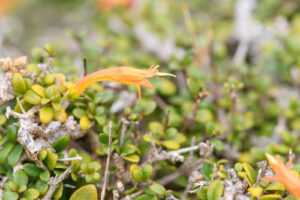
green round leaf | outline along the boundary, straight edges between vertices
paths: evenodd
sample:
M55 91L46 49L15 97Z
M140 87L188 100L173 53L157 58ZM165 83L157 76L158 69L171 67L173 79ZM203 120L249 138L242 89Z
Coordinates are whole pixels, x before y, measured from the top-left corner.
M98 138L101 143L104 144L108 144L109 139L109 135L105 133L100 133L102 134L99 134Z
M211 183L208 187L207 196L208 200L219 200L222 196L223 195L224 187L223 181L215 181Z
M143 177L143 174L141 170L139 169L137 169L133 171L132 176L135 181L138 182L142 181Z
M139 196L135 198L133 199L135 200L156 200L157 199L154 195L144 194Z
M12 124L13 125L9 125L7 128L7 131L8 141L12 142L16 142L17 136L18 127Z
M38 190L34 188L30 188L28 189L23 193L23 197L24 197L30 200L33 200L38 198L40 194Z
M24 170L17 170L14 174L13 178L15 183L20 187L20 186L25 185L25 187L28 183L28 177L26 173L25 174Z
M56 141L53 145L53 147L56 151L57 152L61 152L63 150L69 145L70 141L70 137L68 135L64 135L66 136L63 136Z
M87 112L83 109L79 108L75 108L75 110L74 108L72 112L75 117L79 119L84 116L87 116Z
M138 163L140 159L141 158L137 155L135 154L131 154L133 155L125 156L124 159L131 162Z
M33 105L37 105L41 103L41 97L39 97L33 90L28 90L25 94L24 96L24 100L28 103Z
M78 189L71 195L70 200L97 200L97 190L95 186L91 184L83 186Z
M4 163L6 161L7 157L14 147L14 144L10 143L11 144L8 144L3 148L0 150L0 163Z
M167 96L171 96L175 94L177 89L176 88L175 84L172 81L168 80L164 80L160 82L160 87L158 87L158 92L162 95Z
M38 167L34 164L30 163L26 163L25 165L24 163L24 170L27 174L28 176L32 177L36 178L34 177L39 177L40 173L44 172L43 171L42 169Z
M165 187L159 184L155 183L150 186L149 187L150 190L159 195L160 195L164 196L166 193L166 189L164 188Z
M48 191L49 185L48 186L47 182L45 182L39 179L35 184L35 189L36 187L39 191L41 195L47 194L45 193Z
M0 127L4 125L6 123L7 119L5 115L0 115Z
M47 148L46 151L47 151L47 155L44 161L49 170L52 171L55 167L58 157L58 155L52 152L50 148Z
M8 184L7 182L9 190L14 191L12 192L17 192L18 188L18 185L13 181L8 181Z
M25 93L26 89L27 89L26 84L21 74L19 73L15 73L12 78L12 84L15 91L22 94Z
M50 178L50 174L49 170L43 170L45 171L41 172L39 176L41 180L44 180L42 181L48 182Z
M18 193L9 191L6 191L3 195L3 200L18 200L19 196Z
M153 169L152 165L148 164L147 164L143 166L141 170L143 174L143 180L145 180L149 178L152 174L153 173Z
M16 165L19 161L23 153L23 149L22 145L18 144L20 145L15 146L8 156L7 160L8 164L12 166Z
M166 147L168 149L172 150L176 150L180 148L180 145L177 141L173 140L164 140L166 141L162 141L164 142L162 143L164 147Z

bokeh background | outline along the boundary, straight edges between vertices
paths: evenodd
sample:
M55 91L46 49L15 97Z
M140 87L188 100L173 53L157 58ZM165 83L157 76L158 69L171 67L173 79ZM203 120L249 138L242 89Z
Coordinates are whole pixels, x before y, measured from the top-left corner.
M130 93L118 93L110 99L110 113L119 113L125 106L131 106L133 110L145 114L143 125L152 120L162 122L168 114L168 127L174 127L178 130L175 135L180 132L176 138L181 147L189 146L193 137L198 141L210 140L215 146L216 150L213 160L224 158L228 160L227 166L232 166L237 161L253 164L264 159L265 152L287 156L290 149L299 156L300 110L299 92L300 86L300 14L300 2L295 0L122 0L0 0L0 57L8 57L15 58L26 54L30 62L40 62L45 52L42 49L45 43L54 46L55 56L51 67L54 72L64 72L69 78L75 75L83 77L83 59L87 59L87 74L102 68L126 65L145 69L153 64L160 65L161 71L176 74L177 79L153 79L154 90L143 90L143 99L136 104L135 88L129 87ZM172 188L186 188L188 177L181 177ZM169 163L164 166L157 176L177 170ZM209 94L204 100L198 95ZM172 145L166 148L174 149Z

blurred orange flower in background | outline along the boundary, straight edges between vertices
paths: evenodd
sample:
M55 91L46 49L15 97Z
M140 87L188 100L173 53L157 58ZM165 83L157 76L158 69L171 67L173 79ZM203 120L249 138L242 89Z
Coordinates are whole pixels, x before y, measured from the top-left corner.
M19 1L16 0L0 0L0 17L2 17Z
M98 6L100 9L101 10L107 10L111 9L115 7L125 7L129 8L132 4L133 0L98 0Z
M296 174L292 172L291 167L292 161L294 157L294 155L290 157L289 163L286 165L284 164L279 155L276 155L276 158L269 154L266 154L266 156L272 169L276 173L277 177L264 177L263 180L268 181L273 181L282 183L292 194L298 198L300 198L300 180Z

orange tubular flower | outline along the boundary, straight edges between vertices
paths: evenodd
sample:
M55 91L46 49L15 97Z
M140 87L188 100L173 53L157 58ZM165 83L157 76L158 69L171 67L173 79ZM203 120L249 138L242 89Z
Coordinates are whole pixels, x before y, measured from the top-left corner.
M78 97L88 86L96 82L101 81L110 81L122 83L122 84L133 85L137 88L139 96L140 99L141 97L141 91L140 86L142 85L150 89L152 89L152 85L151 84L147 79L156 75L160 77L175 76L171 74L158 72L158 66L154 67L155 66L151 66L148 70L143 70L135 68L123 66L122 67L118 67L100 70L96 72L90 74L78 81L70 92L71 97L74 98Z
M266 156L268 160L270 165L273 170L277 175L277 177L264 177L263 180L268 181L274 181L282 183L292 194L298 198L300 198L300 179L292 172L290 168L291 168L292 161L294 157L294 155L292 156L291 157L287 165L284 164L279 155L276 155L276 158L269 154L266 154Z

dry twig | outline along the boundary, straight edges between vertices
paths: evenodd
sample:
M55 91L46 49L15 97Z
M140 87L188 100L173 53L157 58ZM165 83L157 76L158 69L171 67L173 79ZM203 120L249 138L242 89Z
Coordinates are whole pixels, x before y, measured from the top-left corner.
M101 195L101 200L104 200L105 196L106 189L107 185L107 180L109 176L109 167L111 154L111 150L112 134L112 121L110 121L109 124L109 140L107 154L107 158L105 170L103 185Z
M144 192L145 191L141 190L137 192L130 195L128 195L121 199L122 200L131 200L138 196Z
M40 200L50 200L53 194L58 187L61 182L68 177L71 172L72 172L72 168L74 164L72 164L59 176L51 177L48 183L50 186L47 192L43 198Z

